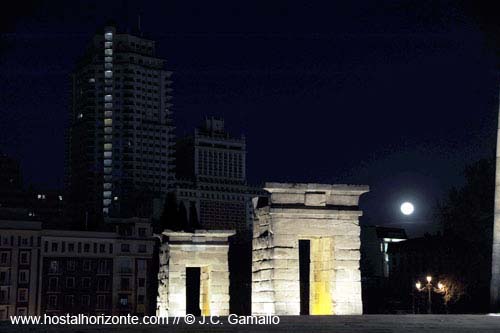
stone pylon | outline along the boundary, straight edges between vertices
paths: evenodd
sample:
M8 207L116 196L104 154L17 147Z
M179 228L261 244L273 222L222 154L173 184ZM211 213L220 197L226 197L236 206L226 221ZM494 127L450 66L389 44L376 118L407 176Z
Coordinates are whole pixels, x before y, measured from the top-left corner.
M500 311L500 129L500 110L499 112L499 120L497 124L497 136L496 159L495 189L494 216L493 240L492 251L492 273L490 291L491 310L494 312Z
M320 315L353 315L362 314L361 277L359 268L360 252L360 235L359 218L362 214L358 207L359 197L370 190L367 186L282 183L266 183L265 189L270 193L270 197L262 202L256 201L256 214L253 230L252 271L252 315L297 315L301 314ZM301 251L301 243L310 250Z
M185 316L187 312L187 268L199 267L200 279L198 306L202 316L227 316L229 312L229 282L228 251L229 247L228 238L236 233L232 230L197 230L193 233L167 230L162 233L167 239L161 244L159 256L160 265L158 279L157 316Z

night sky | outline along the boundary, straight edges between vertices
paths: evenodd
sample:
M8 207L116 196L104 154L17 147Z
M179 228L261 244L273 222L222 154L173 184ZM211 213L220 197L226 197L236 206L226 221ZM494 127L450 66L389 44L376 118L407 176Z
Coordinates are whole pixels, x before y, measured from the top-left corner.
M0 150L21 160L25 183L50 188L62 187L64 164L64 137L70 105L70 72L96 30L112 19L122 32L136 28L139 13L144 36L158 41L158 56L167 59L167 68L175 72L174 87L175 118L178 137L192 132L205 115L222 115L233 134L245 134L248 143L247 168L250 183L259 185L266 181L312 182L368 184L372 193L363 196L361 206L365 212L364 223L406 227L414 234L432 229L432 207L452 185L460 185L464 165L480 158L494 156L498 95L497 53L488 19L481 16L485 12L449 1L352 2L358 5L298 3L289 1L235 2L137 1L16 1L12 10L2 10L2 34L0 42ZM416 213L410 218L403 218L398 206L405 199L415 203Z

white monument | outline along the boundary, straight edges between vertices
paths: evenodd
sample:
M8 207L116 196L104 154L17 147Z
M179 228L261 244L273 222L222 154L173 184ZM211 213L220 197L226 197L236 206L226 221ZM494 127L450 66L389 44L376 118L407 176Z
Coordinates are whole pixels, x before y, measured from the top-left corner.
M499 112L499 119L497 125L497 136L496 159L495 188L494 211L493 241L492 248L492 267L491 280L490 293L491 311L496 312L500 312L500 110Z
M360 195L369 191L368 186L280 183L267 183L265 189L271 194L266 204L256 202L256 218L253 229L252 272L252 315L297 315L301 314L322 315L333 315L362 314L361 281L359 266L360 254L360 235L359 218L363 213L357 208ZM299 247L304 250L299 254Z
M187 304L194 301L200 315L207 315L224 316L229 314L229 299L228 238L236 233L231 230L197 230L193 233L166 230L162 234L168 238L160 247L160 265L158 277L159 281L158 289L157 316L184 316L188 313ZM194 300L187 297L187 270L194 267L198 275L199 290L194 293L199 298Z

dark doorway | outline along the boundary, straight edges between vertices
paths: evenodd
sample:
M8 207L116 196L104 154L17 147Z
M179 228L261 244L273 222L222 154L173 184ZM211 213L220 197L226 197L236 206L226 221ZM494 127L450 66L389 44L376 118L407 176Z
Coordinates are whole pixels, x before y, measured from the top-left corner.
M247 315L251 315L251 293L252 271L252 240L237 236L229 238L230 245L228 255L229 270L231 273L229 277L230 279L229 291L230 295L230 314Z
M200 267L187 267L186 270L186 314L191 314L197 316L201 316L200 301Z
M309 303L310 305L310 240L299 240L299 268L300 290L300 315L310 315Z

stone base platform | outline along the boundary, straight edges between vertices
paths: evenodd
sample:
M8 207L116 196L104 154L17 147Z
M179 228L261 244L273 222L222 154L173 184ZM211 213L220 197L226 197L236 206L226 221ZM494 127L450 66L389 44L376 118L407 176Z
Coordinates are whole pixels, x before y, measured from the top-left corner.
M107 333L120 332L231 332L330 332L341 333L350 332L357 333L374 332L378 333L419 332L461 333L468 332L500 332L500 316L478 315L364 315L362 316L300 316L280 317L280 323L276 325L232 325L227 322L227 317L220 317L221 324L215 325L209 324L203 325L199 324L187 325L180 319L181 324L174 324L155 326L49 326L10 325L10 322L0 322L0 332L6 333L29 332L74 332L89 333L106 331Z

